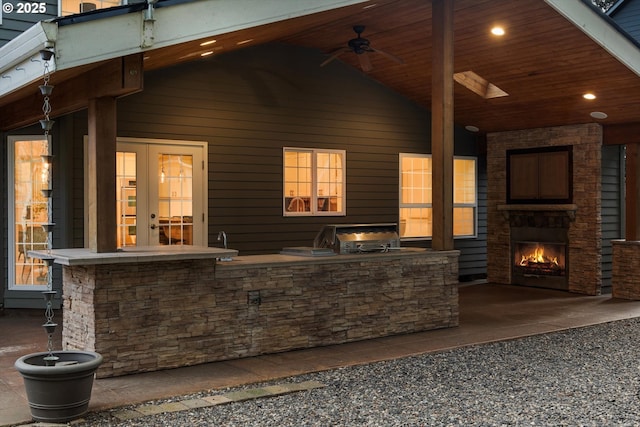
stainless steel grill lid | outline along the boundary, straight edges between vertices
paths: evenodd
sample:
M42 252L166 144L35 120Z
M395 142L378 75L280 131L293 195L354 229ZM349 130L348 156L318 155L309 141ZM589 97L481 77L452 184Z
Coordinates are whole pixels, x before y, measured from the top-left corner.
M397 231L397 224L393 223L384 223L382 224L336 224L323 226L314 240L314 248L331 248L334 252L343 254L348 253L381 252L385 252L392 248L400 248L400 240Z

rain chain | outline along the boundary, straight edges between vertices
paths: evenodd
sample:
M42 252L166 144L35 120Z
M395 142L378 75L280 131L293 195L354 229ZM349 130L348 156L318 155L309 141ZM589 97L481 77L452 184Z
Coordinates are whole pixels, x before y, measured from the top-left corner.
M51 290L43 292L45 298L46 304L45 316L46 322L42 325L46 332L48 337L47 346L48 355L44 357L45 366L54 366L59 359L59 357L53 354L53 337L57 324L53 320L54 315L53 308L53 298L57 292Z
M54 123L50 118L51 109L50 97L53 90L53 86L49 84L50 76L49 61L53 55L52 50L45 49L40 52L44 63L44 71L43 84L39 86L40 92L44 96L42 110L45 117L40 122L47 144L47 153L41 156L43 161L42 177L43 187L41 191L44 197L47 198L48 208L47 223L42 226L46 234L46 248L48 253L51 254L52 242L52 232L54 224L52 221L52 173L51 168L52 162L51 147L51 143L49 135ZM52 289L52 268L54 257L43 258L43 260L47 266L47 291L43 292L46 304L45 315L46 322L42 325L47 333L48 338L48 342L47 346L48 354L44 359L46 366L54 366L60 357L53 355L53 336L57 325L53 320L54 315L53 306L53 299L57 292Z

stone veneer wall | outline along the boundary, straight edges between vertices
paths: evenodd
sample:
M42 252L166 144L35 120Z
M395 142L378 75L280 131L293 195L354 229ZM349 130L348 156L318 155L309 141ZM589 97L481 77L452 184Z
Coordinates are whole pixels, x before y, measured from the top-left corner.
M331 257L325 260L280 264L252 265L249 257L214 267L213 260L194 260L64 267L64 316L63 345L65 349L95 350L104 356L104 362L97 373L100 378L258 355L454 326L458 326L458 251L440 252L424 251L416 254L379 254ZM259 291L260 305L248 303L248 291Z
M617 298L633 300L640 300L640 283L637 272L640 271L640 241L612 240L613 257L612 284L612 297Z
M569 291L589 295L600 295L602 283L601 260L602 256L601 245L602 236L601 223L601 161L602 127L597 124L579 125L525 130L489 134L487 140L488 211L487 256L488 261L487 274L489 282L509 284L511 279L509 222L497 206L506 204L506 150L513 149L573 145L573 202L577 207L574 220L570 224L568 233L569 241L568 253L569 261Z

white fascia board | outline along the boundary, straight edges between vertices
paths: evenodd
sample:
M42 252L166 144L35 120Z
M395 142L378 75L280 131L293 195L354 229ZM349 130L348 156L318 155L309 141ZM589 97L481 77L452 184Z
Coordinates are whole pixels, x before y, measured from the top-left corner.
M635 73L640 76L640 49L630 40L604 19L594 10L580 0L545 0L545 2L555 9L559 13L571 22L618 60Z
M198 39L222 34L360 3L365 3L370 0L198 0L170 6L154 8L152 21L145 21L148 10L68 25L58 28L58 40L56 50L57 65L60 70L157 48L165 47Z
M164 47L169 45L227 33L307 15L313 14L360 3L367 3L369 0L246 0L206 0L193 2L189 8L172 7L165 10L157 9L156 35L153 47ZM188 35L185 31L185 27L189 27Z
M54 46L56 41L57 24L42 21L37 23L0 48L0 97L16 90L34 81L43 77L44 69L44 64L39 51L48 46ZM53 72L57 68L53 57L49 62L49 71Z

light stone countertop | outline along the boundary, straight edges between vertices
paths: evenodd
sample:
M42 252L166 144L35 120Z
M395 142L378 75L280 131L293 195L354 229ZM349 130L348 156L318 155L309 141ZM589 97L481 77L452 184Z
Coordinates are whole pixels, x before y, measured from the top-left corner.
M239 254L237 250L212 247L174 245L172 246L134 247L126 247L116 252L97 253L85 248L55 249L48 251L29 251L28 255L33 258L46 259L53 259L56 264L71 266L76 265L90 265L131 263L199 259L211 259L233 257Z
M460 252L458 251L434 251L430 249L406 247L383 252L313 256L282 254L273 254L238 256L238 250L213 247L183 246L174 246L136 247L127 247L116 252L102 253L93 252L86 248L54 249L50 251L29 251L28 255L34 258L45 259L53 259L55 263L68 266L130 263L198 259L215 259L218 266L227 269L240 269L252 266L270 266L292 264L317 264L351 262L355 260L372 260L382 258L393 258L411 256L426 256L441 255L446 252Z
M356 261L370 261L382 259L422 256L440 256L449 252L459 254L459 250L447 251L434 251L430 249L420 248L404 247L402 248L389 250L388 252L381 252L346 254L339 254L319 256L313 256L282 254L272 254L239 256L235 257L230 261L218 261L217 268L235 270L250 267L263 267L307 264L319 264L346 263Z

